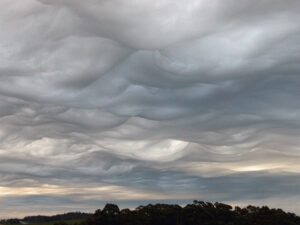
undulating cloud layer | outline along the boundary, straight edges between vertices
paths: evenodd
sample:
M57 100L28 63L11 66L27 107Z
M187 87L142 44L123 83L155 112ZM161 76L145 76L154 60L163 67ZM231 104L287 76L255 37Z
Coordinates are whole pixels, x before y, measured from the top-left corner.
M93 210L110 200L119 203L125 207L134 207L139 204L158 201L184 203L192 199L198 199L243 204L269 204L300 213L300 186L300 77L300 0L193 0L185 1L159 0L21 0L0 0L0 217L19 216L38 213L52 213L76 210Z

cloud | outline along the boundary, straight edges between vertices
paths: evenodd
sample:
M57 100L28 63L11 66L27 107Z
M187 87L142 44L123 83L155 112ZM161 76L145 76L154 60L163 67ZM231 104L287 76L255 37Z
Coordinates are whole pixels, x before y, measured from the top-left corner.
M254 1L191 1L187 2L151 1L88 0L84 2L76 0L25 0L21 2L3 0L0 4L0 26L3 31L0 40L0 187L2 204L18 208L22 214L31 214L24 206L24 202L37 202L45 213L54 211L47 206L48 198L54 206L62 205L63 210L91 208L87 205L102 204L105 196L131 206L140 201L156 200L181 201L197 198L233 202L258 202L262 199L279 205L278 196L288 196L285 207L292 197L298 198L299 154L299 89L300 31L299 27L300 3L296 0L289 0L284 3L278 0ZM105 192L97 191L96 187L108 188ZM296 206L292 210L300 212Z

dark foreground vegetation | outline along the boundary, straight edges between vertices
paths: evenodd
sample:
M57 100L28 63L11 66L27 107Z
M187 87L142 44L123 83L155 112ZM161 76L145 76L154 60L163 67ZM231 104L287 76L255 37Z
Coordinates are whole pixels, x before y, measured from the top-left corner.
M287 213L280 209L271 209L266 206L261 207L249 206L244 208L236 207L233 210L232 206L218 202L214 204L207 202L195 201L191 204L189 204L184 207L177 205L161 204L142 206L137 207L135 210L125 209L120 210L118 206L114 204L107 204L102 210L98 209L92 216L87 214L84 216L90 216L86 219L72 224L77 225L300 225L300 217L299 217L292 213ZM61 225L70 224L67 219L66 221L61 220L52 224ZM25 217L28 218L35 218L35 222L38 217ZM29 222L34 222L33 219ZM38 224L37 222L32 224Z

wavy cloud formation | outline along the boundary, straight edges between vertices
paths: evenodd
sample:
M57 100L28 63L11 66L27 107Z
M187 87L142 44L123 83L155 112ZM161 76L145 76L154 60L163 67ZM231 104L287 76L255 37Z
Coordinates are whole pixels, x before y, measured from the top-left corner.
M116 201L127 207L150 201L165 201L181 203L197 198L212 201L224 201L244 204L249 203L270 204L300 213L300 206L290 203L300 198L299 136L300 128L300 78L300 2L296 0L281 1L277 0L206 1L202 0L184 2L143 0L139 1L103 0L25 0L21 1L1 0L0 5L0 119L0 217L13 216L12 209L18 212L17 216L38 213L51 213L70 210L93 210L108 201ZM31 202L35 205L32 210L26 206Z

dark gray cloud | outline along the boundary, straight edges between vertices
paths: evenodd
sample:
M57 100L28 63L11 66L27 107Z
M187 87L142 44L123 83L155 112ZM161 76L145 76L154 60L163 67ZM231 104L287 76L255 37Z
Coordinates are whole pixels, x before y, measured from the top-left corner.
M21 2L3 0L0 4L0 27L2 31L0 38L0 204L1 218L11 215L12 209L19 215L38 213L51 213L80 209L92 210L108 201L114 201L132 207L144 202L159 201L184 203L195 198L243 204L252 203L277 205L299 213L300 206L289 204L299 197L299 157L300 107L299 102L300 42L300 3L296 0L281 1L277 0L207 1L202 0L185 2L160 1L80 0L25 0ZM29 212L27 206L31 202L37 206Z

